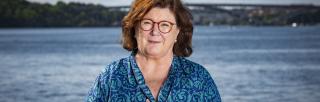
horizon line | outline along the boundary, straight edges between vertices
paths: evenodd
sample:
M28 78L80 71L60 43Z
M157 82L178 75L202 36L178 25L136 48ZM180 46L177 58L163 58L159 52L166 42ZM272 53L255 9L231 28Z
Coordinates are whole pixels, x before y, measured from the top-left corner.
M235 6L239 5L248 6L307 6L320 7L320 4L310 3L293 3L287 4L283 3L279 4L267 3L194 3L186 2L183 4L190 5L188 4L199 5L230 5ZM121 5L106 5L102 3L90 3L75 1L68 2L64 1L59 1L55 3L46 2L42 2L32 1L27 0L28 2L33 3L47 4L56 5L58 2L62 2L67 4L72 3L86 4L101 5L105 7L117 7L130 6L131 4L131 2L128 6L127 4Z

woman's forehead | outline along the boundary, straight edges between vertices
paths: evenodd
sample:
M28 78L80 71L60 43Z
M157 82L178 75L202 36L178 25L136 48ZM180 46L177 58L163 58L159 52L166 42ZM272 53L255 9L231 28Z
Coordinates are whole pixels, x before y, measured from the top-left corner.
M175 22L175 17L171 10L169 8L165 8L155 7L153 8L147 13L146 14L143 18L145 18L153 20L156 22L159 21L164 21L162 20L168 21Z

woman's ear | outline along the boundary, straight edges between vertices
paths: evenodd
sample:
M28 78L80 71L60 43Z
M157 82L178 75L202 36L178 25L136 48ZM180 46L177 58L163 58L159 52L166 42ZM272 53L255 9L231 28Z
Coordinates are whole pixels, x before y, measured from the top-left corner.
M178 28L176 32L177 34L176 40L177 39L180 33L180 28Z
M176 26L177 27L177 31L178 35L177 33L178 36L180 32L180 26L179 28L177 24Z
M177 35L181 34L180 33L180 28L176 29L179 30L177 32L178 34Z

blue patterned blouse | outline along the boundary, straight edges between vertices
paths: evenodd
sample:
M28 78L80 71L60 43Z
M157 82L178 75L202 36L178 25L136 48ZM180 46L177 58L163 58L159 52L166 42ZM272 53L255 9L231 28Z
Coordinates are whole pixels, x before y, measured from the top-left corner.
M151 102L221 102L220 96L214 81L206 69L202 66L198 64L181 57L174 56L169 73L168 77L164 84L160 89L158 96L158 100L156 101L147 85L146 84L143 76L136 62L133 54L126 58L121 59L112 63L108 65L105 69L97 78L94 84L87 97L87 102L146 102L147 99Z

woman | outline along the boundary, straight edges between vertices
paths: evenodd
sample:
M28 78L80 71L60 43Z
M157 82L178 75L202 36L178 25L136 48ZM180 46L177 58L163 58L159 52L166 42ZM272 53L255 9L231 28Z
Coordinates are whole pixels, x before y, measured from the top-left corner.
M107 67L98 77L87 98L87 102L121 102L125 101L144 102L148 101L155 102L171 102L175 101L188 102L201 102L205 101L216 102L220 102L221 100L218 90L212 78L206 69L200 65L184 58L190 56L192 52L191 43L193 28L191 21L191 15L187 9L182 4L180 0L137 0L133 2L131 9L128 14L123 20L122 29L123 33L122 40L123 47L132 53L129 57L121 59L110 64Z

